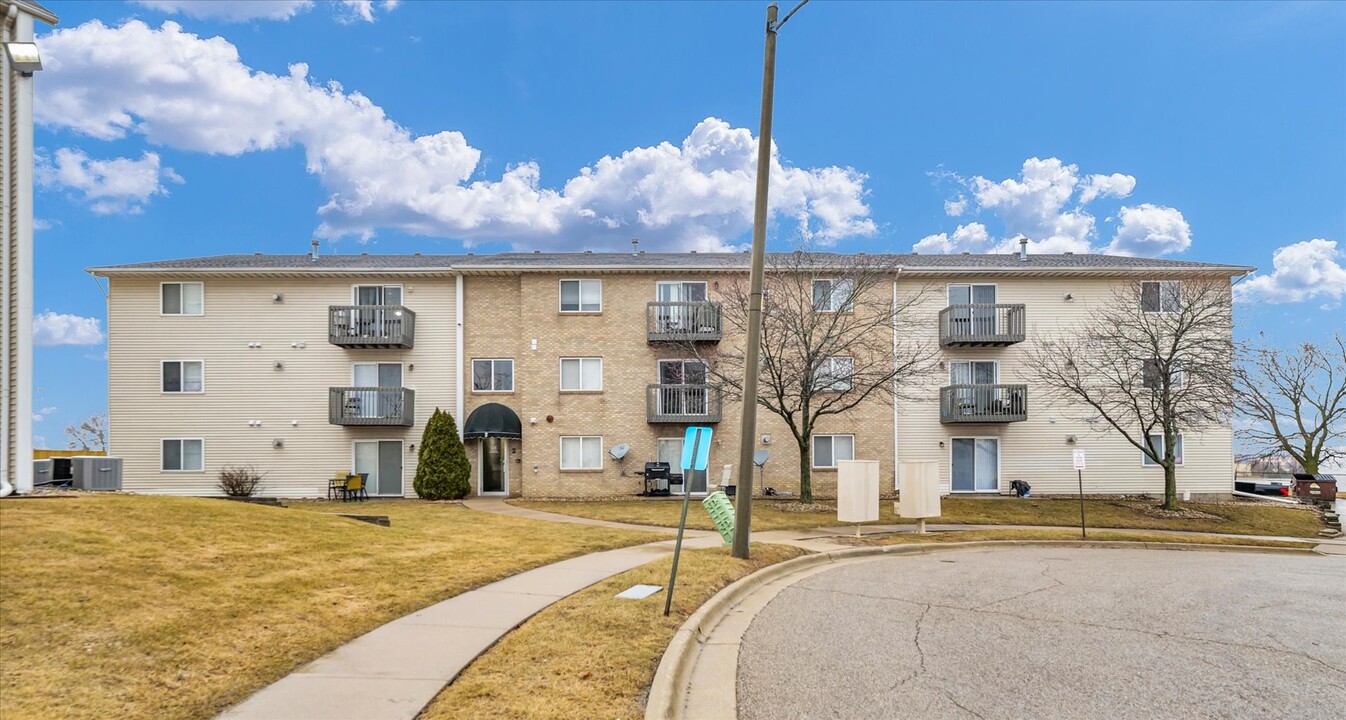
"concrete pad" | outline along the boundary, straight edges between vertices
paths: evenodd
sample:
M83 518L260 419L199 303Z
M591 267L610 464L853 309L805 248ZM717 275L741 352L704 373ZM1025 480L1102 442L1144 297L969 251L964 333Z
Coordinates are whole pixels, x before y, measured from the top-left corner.
M444 684L438 680L375 679L356 683L344 678L291 675L257 693L220 716L223 720L401 720L414 717L426 703L436 695Z
M483 588L451 598L406 616L393 622L399 624L478 628L511 629L542 609L553 603L555 599L549 595L503 592Z
M340 647L327 655L300 669L296 674L306 676L344 677L355 681L368 678L381 678L415 680L435 680L444 684L501 636L502 632L495 628L441 627L391 623Z
M1313 550L1321 554L1328 555L1346 556L1346 545L1334 543L1322 543L1315 546Z

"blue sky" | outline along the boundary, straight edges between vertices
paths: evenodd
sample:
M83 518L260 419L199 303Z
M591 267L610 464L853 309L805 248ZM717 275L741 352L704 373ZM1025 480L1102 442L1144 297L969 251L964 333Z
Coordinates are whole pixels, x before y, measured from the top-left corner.
M443 4L430 2L52 2L60 27L38 32L47 68L37 76L38 147L35 436L62 447L65 424L106 408L104 298L83 267L232 252L299 253L317 236L329 252L487 252L511 249L623 249L633 236L647 249L733 248L747 241L760 92L764 3ZM814 0L779 35L771 245L783 249L800 242L866 251L995 251L1023 233L1038 251L1103 251L1254 265L1261 269L1241 292L1240 335L1264 331L1278 344L1308 340L1346 324L1346 3L851 3Z

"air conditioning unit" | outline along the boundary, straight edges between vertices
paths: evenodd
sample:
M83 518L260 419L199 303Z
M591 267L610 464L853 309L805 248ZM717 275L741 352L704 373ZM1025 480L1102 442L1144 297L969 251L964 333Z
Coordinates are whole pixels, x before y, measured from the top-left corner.
M78 456L71 458L72 484L73 489L89 491L120 491L122 487L122 458L99 456Z

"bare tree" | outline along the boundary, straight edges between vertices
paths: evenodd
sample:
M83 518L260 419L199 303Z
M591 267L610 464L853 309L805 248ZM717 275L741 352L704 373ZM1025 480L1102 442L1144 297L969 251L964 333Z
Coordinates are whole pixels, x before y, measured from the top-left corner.
M1103 431L1114 430L1164 471L1164 509L1177 509L1176 468L1181 461L1178 449L1181 432L1226 423L1233 403L1231 377L1233 353L1231 287L1228 278L1192 275L1155 281L1129 281L1115 287L1111 298L1092 306L1083 322L1060 335L1037 344L1027 352L1031 371L1047 396L1082 408L1086 419Z
M1325 461L1346 455L1340 444L1346 443L1346 341L1339 332L1320 344L1304 343L1293 351L1256 344L1243 344L1233 376L1239 413L1251 421L1250 426L1239 431L1240 436L1264 455L1284 454L1300 465L1304 472L1316 474Z
M894 396L916 396L907 382L932 368L938 347L914 339L925 334L909 331L914 324L913 311L927 289L906 290L894 298L893 283L899 269L892 256L846 255L800 251L768 256L765 275L760 366L757 404L784 420L799 450L800 501L812 502L810 439L818 423L825 417L846 413L866 402L891 402ZM742 400L743 347L730 343L719 346L680 342L685 351L702 362L708 377ZM738 338L746 338L749 293L748 276L735 274L722 291L723 323Z
M107 451L107 431L105 414L95 414L75 425L68 425L65 429L68 439L67 447L71 449L103 451Z

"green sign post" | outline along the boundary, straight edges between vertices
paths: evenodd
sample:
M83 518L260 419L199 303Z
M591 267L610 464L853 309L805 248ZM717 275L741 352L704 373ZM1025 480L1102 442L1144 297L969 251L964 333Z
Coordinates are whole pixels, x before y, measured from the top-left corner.
M675 551L664 611L665 617L670 614L671 606L690 498L690 490L694 472L703 476L707 473L712 427L688 427L685 434L681 464L684 479L683 486L684 499L675 547Z

